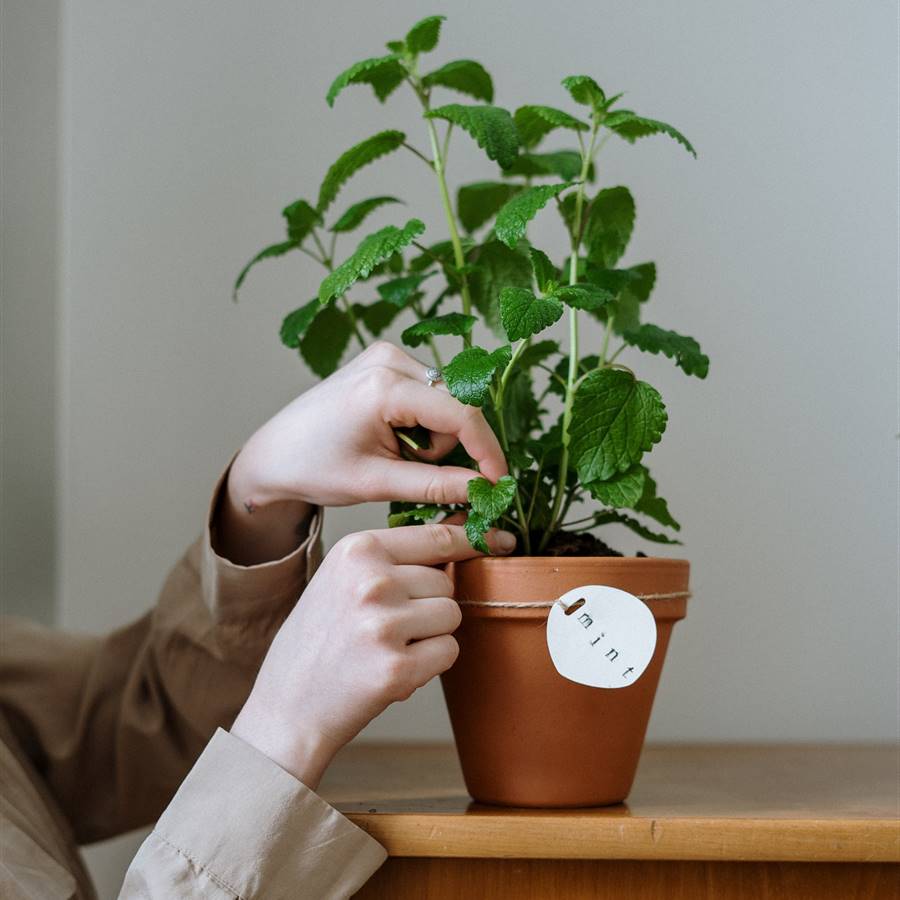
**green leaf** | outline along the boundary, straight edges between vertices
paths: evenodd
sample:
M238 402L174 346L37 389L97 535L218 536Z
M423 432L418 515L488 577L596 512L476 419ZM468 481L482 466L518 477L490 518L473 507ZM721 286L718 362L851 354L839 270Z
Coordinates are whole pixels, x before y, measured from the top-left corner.
M607 105L606 95L593 78L583 75L567 76L561 82L576 103L589 106L593 109L601 109Z
M511 348L507 345L490 353L479 347L471 347L460 352L443 368L443 377L450 393L464 404L481 407L487 395L495 373L509 363L511 356Z
M249 272L256 264L265 259L279 257L294 249L298 246L296 242L292 241L288 241L268 246L255 255L244 267L239 274L235 282L233 289L233 298L236 302L238 293Z
M301 355L313 372L323 378L327 377L336 370L352 335L352 323L346 312L333 305L322 308L308 327L299 345Z
M318 298L314 298L307 303L287 315L283 321L280 331L280 337L283 344L287 347L293 349L299 348L301 339L321 308Z
M388 517L388 524L389 528L418 524L424 524L439 515L443 510L440 506L432 505L422 505L392 502L390 506L390 513Z
M400 308L384 299L367 305L359 304L353 304L354 314L358 320L361 320L367 329L372 335L377 337L387 328L400 312Z
M657 495L657 488L656 483L646 468L644 468L645 477L642 495L634 506L635 510L665 526L670 527L679 532L681 527L668 510L667 502Z
M321 222L321 216L307 201L300 199L287 206L281 213L285 219L288 238L298 244L303 241L316 225Z
M331 108L337 96L349 85L367 83L372 87L377 98L383 102L402 82L405 76L405 71L397 53L380 57L366 59L355 63L338 75L330 86L326 96L326 101Z
M488 105L473 105L449 104L427 112L427 117L442 119L459 126L469 133L490 159L495 161L505 169L513 163L518 153L519 139L512 117L506 109Z
M403 308L418 294L418 290L423 281L432 276L435 272L426 272L419 274L402 276L383 283L377 287L378 294L386 301L399 308Z
M584 230L584 239L589 261L606 268L612 268L625 252L633 230L635 218L635 204L630 192L626 187L619 186L600 190L590 204Z
M523 370L527 370L541 363L554 354L560 352L559 342L552 340L543 340L526 347L519 356L517 366Z
M533 427L539 424L539 407L534 392L533 382L527 369L518 364L516 371L512 372L505 388L503 403L507 436L510 446L510 452L506 455L511 468L515 465L512 455L517 448L517 444L527 438ZM527 460L520 462L520 466L527 467L530 463Z
M636 380L632 373L619 369L600 369L587 375L576 392L569 431L571 455L582 484L607 479L639 462L643 453L651 449L660 439L667 423L667 414L659 393L648 384Z
M521 153L513 164L502 173L507 176L542 177L554 175L567 181L573 180L579 177L582 164L580 153L572 150L561 150L547 153ZM588 171L588 180L593 181L593 165Z
M367 276L375 267L409 244L425 230L424 224L419 219L410 219L402 229L392 226L388 226L366 237L359 245L354 253L323 280L319 290L319 301L324 304L346 292L359 278Z
M515 498L517 487L515 479L509 475L500 477L495 485L483 477L476 477L468 482L468 499L474 513L488 523L496 522L509 508Z
M608 506L616 508L632 508L639 500L645 487L645 476L646 470L639 464L635 464L625 471L618 473L608 480L591 482L585 485L593 497Z
M525 105L517 109L514 115L515 125L523 146L530 147L536 145L549 133L558 128L563 128L577 132L589 130L588 124L562 110L553 107L534 105Z
M330 227L330 231L336 233L348 232L358 228L370 214L381 206L392 203L403 203L398 198L391 196L377 196L354 204L348 208L338 220Z
M489 523L476 513L470 512L464 525L465 532L473 548L483 553L490 553L490 550L485 540L485 535L490 527Z
M372 136L347 150L328 170L320 188L317 207L320 213L324 212L334 200L342 186L360 169L382 156L394 151L404 143L405 133L394 130L386 130Z
M565 285L555 289L551 295L567 305L577 309L593 311L606 305L615 299L615 295L610 292L590 283L572 285Z
M423 77L422 82L425 87L443 86L491 104L494 92L491 76L480 63L471 60L463 59L450 62Z
M621 335L627 343L649 353L656 354L661 353L671 359L688 375L694 375L702 379L708 374L709 358L702 352L699 344L694 338L663 329L651 324L644 324L635 329L626 331Z
M460 222L465 230L471 233L493 217L508 200L522 189L520 185L500 182L483 181L461 186L457 196L457 209Z
M462 336L470 333L477 319L473 316L454 312L444 315L422 320L405 329L401 336L401 341L408 346L417 347L426 341L427 337L434 335L449 335Z
M621 524L627 527L643 538L653 542L674 545L678 545L682 542L661 533L653 532L636 519L623 513L614 511L608 511L594 514L594 525L599 526L609 524Z
M633 266L626 270L630 277L625 289L640 302L646 302L655 284L656 278L656 267L654 262L648 262Z
M500 326L500 313L499 298L502 288L508 286L530 288L532 284L532 272L529 258L495 240L485 243L471 252L470 257L476 267L468 279L470 291L473 303L491 329L498 333Z
M560 275L559 271L544 252L535 247L529 247L529 253L536 282L541 292L547 293L553 284L558 284L560 280Z
M502 324L509 340L514 341L530 337L557 322L564 312L563 304L554 298L537 298L529 290L515 287L504 287L500 295L500 311Z
M405 46L411 53L416 54L433 50L438 42L442 22L447 18L441 14L424 18L415 24L408 32L405 39Z
M549 200L557 196L564 190L572 186L571 183L550 185L539 185L526 189L509 200L498 213L495 225L495 230L498 239L512 249L525 234L528 224Z
M697 157L695 149L684 135L671 125L660 121L639 116L630 110L617 110L608 115L603 122L605 126L630 143L634 143L639 138L657 134L664 134L670 137L683 146L692 156Z

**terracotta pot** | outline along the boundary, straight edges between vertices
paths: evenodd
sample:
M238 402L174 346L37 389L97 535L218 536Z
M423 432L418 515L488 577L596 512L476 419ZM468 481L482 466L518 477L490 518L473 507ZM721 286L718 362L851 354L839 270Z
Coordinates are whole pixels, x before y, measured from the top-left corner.
M672 627L686 612L689 571L688 561L657 558L590 558L521 557L508 559L484 558L451 565L448 570L455 582L457 601L551 601L575 587L589 584L608 585L640 595L681 593L682 597L644 600L656 619L658 637L654 656L641 678L626 688L604 689L580 685L561 676L553 666L545 639L548 608L517 609L463 605L463 622L455 634L461 647L458 661L441 678L467 788L473 798L483 803L535 807L568 807L606 805L623 801L631 789Z

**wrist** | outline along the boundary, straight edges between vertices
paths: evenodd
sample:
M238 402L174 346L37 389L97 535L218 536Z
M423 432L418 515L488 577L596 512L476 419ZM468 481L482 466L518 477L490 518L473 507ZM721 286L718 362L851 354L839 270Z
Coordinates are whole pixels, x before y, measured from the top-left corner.
M289 726L273 721L272 717L258 712L251 697L236 718L231 730L232 734L264 755L313 791L317 790L323 775L338 749L315 729L293 721Z

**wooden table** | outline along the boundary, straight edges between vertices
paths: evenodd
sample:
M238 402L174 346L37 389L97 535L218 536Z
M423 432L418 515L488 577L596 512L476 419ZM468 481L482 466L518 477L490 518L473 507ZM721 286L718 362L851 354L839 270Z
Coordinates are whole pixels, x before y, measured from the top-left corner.
M732 898L808 900L900 898L900 780L900 755L891 747L680 745L646 747L629 802L612 807L572 810L523 810L477 805L466 795L454 748L444 745L369 745L351 745L338 757L321 788L324 797L386 847L391 857L359 894L358 898L488 900L533 900L597 898L604 900L726 900Z

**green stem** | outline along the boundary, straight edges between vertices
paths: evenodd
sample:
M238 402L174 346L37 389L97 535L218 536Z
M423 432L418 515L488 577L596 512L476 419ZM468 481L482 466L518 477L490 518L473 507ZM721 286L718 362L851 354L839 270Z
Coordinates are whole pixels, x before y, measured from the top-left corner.
M600 355L600 368L606 363L609 344L615 318L614 314L610 314L607 320L605 333Z
M346 295L341 295L339 299L349 319L354 334L362 349L367 347L366 341L359 328L358 321Z
M432 335L427 335L426 340L432 353L435 364L438 369L442 369L443 365L436 343ZM413 310L420 320L425 318L424 314L419 303L414 301L411 305L412 305Z
M569 326L570 336L569 359L562 428L562 449L557 482L551 512L549 526L543 537L540 549L543 550L552 535L558 528L563 501L566 491L569 462L569 430L571 422L579 360L578 353L578 311L573 307L569 308ZM569 271L569 284L573 285L577 283L577 271L584 202L584 187L593 158L598 126L595 121L592 130L590 144L586 152L582 149L582 164L576 196L575 210L571 235L571 251Z
M341 295L338 299L348 317L354 334L362 349L367 348L367 343L359 328L358 320L346 295ZM327 252L314 227L311 234L321 254L321 259L317 259L329 272L333 271L333 256L336 234L332 239L332 250L331 255Z

